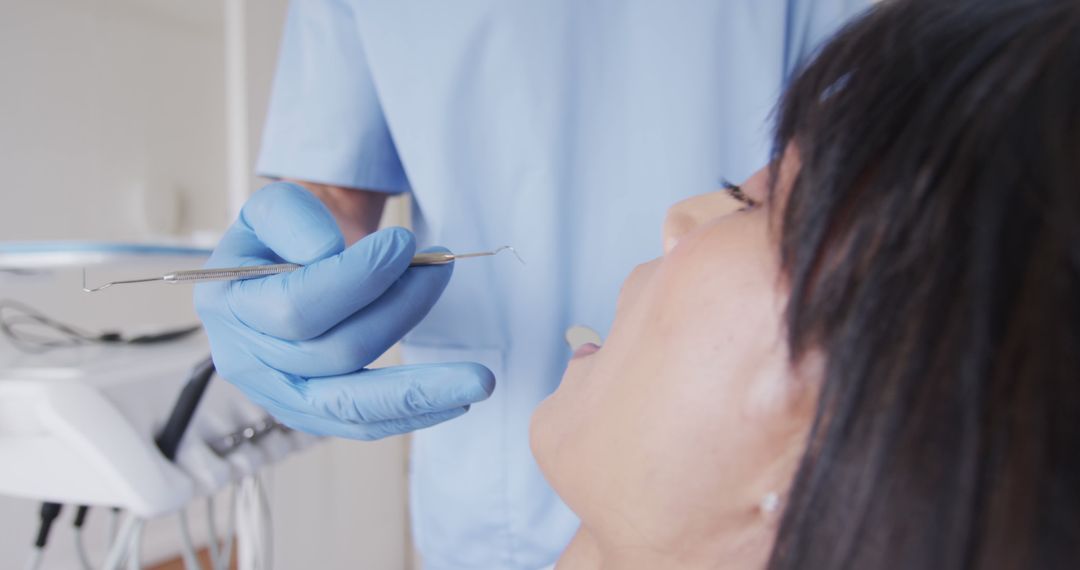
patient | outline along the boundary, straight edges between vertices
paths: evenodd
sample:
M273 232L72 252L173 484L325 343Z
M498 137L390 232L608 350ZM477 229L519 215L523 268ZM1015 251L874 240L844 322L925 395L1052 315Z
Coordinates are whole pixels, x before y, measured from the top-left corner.
M602 350L590 345L574 354L560 388L535 413L531 435L535 456L553 486L583 521L558 568L1007 569L1080 568L1080 4L1074 0L885 2L837 36L791 84L779 107L773 165L735 188L675 205L664 227L665 257L638 267L623 285L615 324Z

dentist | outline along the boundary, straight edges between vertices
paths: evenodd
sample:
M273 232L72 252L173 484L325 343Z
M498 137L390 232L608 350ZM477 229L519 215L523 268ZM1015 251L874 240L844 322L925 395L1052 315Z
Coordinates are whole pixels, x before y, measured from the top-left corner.
M254 194L212 255L211 266L293 262L308 266L293 273L256 280L199 285L195 296L220 374L283 422L300 431L367 440L417 430L412 451L411 500L414 537L427 569L537 569L553 562L577 529L577 520L546 484L529 452L528 427L533 408L556 388L568 355L561 334L574 322L608 330L620 282L635 264L661 253L654 233L671 203L717 188L722 177L741 180L768 160L768 114L787 77L822 39L868 2L864 0L645 0L457 1L294 0L288 16L258 170L278 181ZM465 265L408 268L418 245L441 244L458 251L480 251L510 243L529 265L498 257ZM376 230L387 195L403 192L412 193L414 234L398 228ZM408 366L371 370L364 367L401 338Z

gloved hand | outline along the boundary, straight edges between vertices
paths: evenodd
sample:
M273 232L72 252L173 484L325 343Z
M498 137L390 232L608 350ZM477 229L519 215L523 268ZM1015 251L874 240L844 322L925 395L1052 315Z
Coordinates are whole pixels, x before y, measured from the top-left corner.
M217 372L288 427L309 433L359 439L375 439L434 425L466 413L470 404L487 398L495 387L492 372L477 363L456 363L394 367L370 370L364 369L425 316L447 285L453 265L408 267L416 249L413 234L400 227L375 232L347 248L335 220L318 198L293 183L273 183L253 195L213 253L206 267L221 267L290 262L306 265L294 272L249 280L198 284L194 303L208 334Z

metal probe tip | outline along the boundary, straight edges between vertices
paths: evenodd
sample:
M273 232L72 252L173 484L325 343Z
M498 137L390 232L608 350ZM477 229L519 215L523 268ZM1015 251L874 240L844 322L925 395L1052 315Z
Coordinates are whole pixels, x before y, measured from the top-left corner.
M507 246L502 246L492 251L484 252L460 254L454 254L453 257L457 259L486 256L493 256L505 250L510 251L523 266L525 262L515 249L511 246L505 245Z
M526 263L516 250L516 249L511 246L507 245L501 247L494 250L493 255L499 253L500 251L507 250L511 252L523 266L527 264Z
M93 292L93 290L89 288L87 288L86 283L86 268L84 267L81 272L82 276L82 290L85 292Z
M82 270L82 291L89 293L99 291L108 287L111 286L111 283L107 283L103 285L96 288L88 288L86 282L87 282L86 271L85 266Z
M159 281L163 279L161 277L157 277L142 279L115 281L108 282L94 288L88 288L86 282L86 269L85 266L82 270L82 291L89 293L100 291L117 284L140 283L144 282Z

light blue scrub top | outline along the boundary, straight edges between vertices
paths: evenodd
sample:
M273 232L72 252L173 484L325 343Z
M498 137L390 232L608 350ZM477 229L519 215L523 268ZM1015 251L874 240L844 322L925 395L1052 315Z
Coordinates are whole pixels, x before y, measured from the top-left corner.
M535 569L553 562L576 530L577 520L546 484L529 451L528 428L533 408L557 386L569 355L562 332L576 322L607 332L621 282L635 265L661 254L660 226L668 206L677 200L717 189L722 177L738 181L767 162L768 118L787 76L819 41L868 2L864 0L456 0L295 0L290 10L258 167L260 174L391 192L413 192L415 225L421 244L439 244L464 253L513 244L528 263L523 268L509 255L460 263L444 296L425 321L405 341L408 361L478 361L498 377L495 394L463 417L415 434L411 467L411 504L415 540L427 568Z

